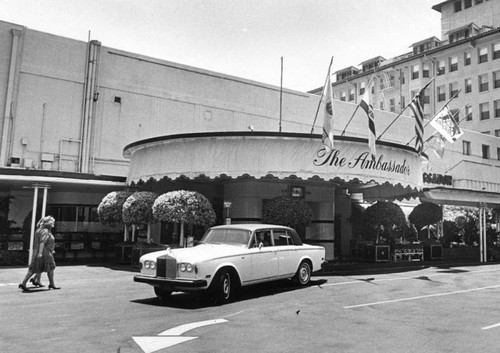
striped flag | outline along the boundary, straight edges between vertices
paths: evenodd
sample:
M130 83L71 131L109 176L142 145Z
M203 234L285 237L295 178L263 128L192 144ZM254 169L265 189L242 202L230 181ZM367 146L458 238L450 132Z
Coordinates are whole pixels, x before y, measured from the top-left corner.
M415 149L418 153L420 155L423 151L424 121L424 91L432 81L431 80L422 88L412 100L409 105L414 115L415 119L415 130L416 136Z
M367 115L368 119L368 137L369 135L368 141L372 159L375 159L376 155L376 147L375 143L376 139L375 122L373 108L370 98L370 91L369 86L365 91L361 101L360 105Z
M333 150L333 97L330 76L330 67L329 69L327 78L324 89L323 101L324 105L324 116L323 125L322 142L327 152Z

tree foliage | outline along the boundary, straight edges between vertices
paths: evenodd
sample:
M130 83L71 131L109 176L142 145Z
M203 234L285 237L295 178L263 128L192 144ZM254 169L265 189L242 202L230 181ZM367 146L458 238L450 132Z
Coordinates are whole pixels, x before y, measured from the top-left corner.
M125 224L132 224L143 225L155 222L154 221L153 212L153 206L154 202L158 196L157 194L152 192L146 191L138 191L129 196L124 203L122 209L122 219Z
M123 223L123 219L122 214L123 205L127 199L132 193L125 191L114 191L109 193L104 197L99 205L97 210L100 222L104 224L118 224Z
M153 215L156 220L177 223L183 223L208 227L215 223L216 215L210 202L201 194L195 191L177 190L160 195L155 201L153 205Z
M375 232L376 242L378 243L379 234L383 234L390 238L401 235L406 225L406 218L400 206L392 202L384 201L379 201L370 206L363 212L362 221L364 225L364 229L370 229Z
M266 223L282 225L293 227L300 225L306 225L310 223L312 218L312 210L304 199L300 199L283 196L279 196L265 203L262 215L262 221Z
M408 218L410 222L416 226L417 230L421 230L425 226L435 224L442 220L443 216L442 208L438 205L433 203L427 202L423 202L415 207L410 214Z

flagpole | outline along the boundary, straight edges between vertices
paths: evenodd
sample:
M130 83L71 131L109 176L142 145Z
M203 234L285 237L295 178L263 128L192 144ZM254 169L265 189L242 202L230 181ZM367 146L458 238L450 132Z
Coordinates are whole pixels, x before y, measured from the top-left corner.
M433 118L429 119L429 120L424 126L424 130L426 126L427 127L437 114L439 114L451 101L457 97L461 90L461 89L455 93L438 111L434 114ZM416 136L413 136L411 140L406 143L406 147L407 146L414 140Z
M281 58L281 66L280 91L280 106L279 125L279 132L283 131L282 130L282 102L283 84L283 55Z
M380 139L387 131L396 121L411 104L411 102L414 100L412 99L409 104L408 103L405 107L396 117L387 127L378 137L376 140L376 141L380 140ZM425 90L435 78L438 75L434 75L431 79L419 92Z
M328 71L327 76L325 80L325 84L323 86L322 94L321 94L318 105L314 120L311 129L311 133L312 135L314 131L314 127L317 119L317 115L318 115L321 103L324 93L324 87L326 84L330 74L330 70L333 62L333 57L332 55Z
M347 128L350 124L354 116L359 108L360 104L361 103L358 103L355 109L355 110L350 118L341 134L341 136L344 136L345 133ZM367 89L369 89L375 74L375 70L371 77L367 86Z

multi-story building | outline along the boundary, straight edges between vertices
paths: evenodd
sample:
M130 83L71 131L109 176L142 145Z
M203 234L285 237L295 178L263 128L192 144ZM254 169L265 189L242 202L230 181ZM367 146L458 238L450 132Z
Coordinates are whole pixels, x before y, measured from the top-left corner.
M363 62L361 70L354 67L339 71L334 85L335 150L326 154L321 144L322 117L315 118L319 101L318 94L293 91L265 84L106 47L94 39L87 43L32 30L20 25L0 21L0 144L0 196L12 197L8 216L19 229L33 209L42 209L56 215L58 242L71 258L102 253L120 239L119 230L101 225L96 218L96 207L106 193L131 187L160 193L177 189L201 191L212 203L220 219L229 213L233 222L261 222L263 205L268 199L283 195L303 197L313 210L312 224L298 231L306 241L325 245L330 260L334 253L348 255L356 221L352 203L362 199L371 201L383 199L422 199L478 205L482 203L500 209L499 159L493 158L500 145L495 134L498 111L498 29L481 28L479 20L473 20L467 39L446 28L442 30L453 39L430 38L414 45L415 51L389 60L379 57ZM473 119L463 123L465 134L458 143L447 144L444 158L440 161L429 152L421 158L409 143L414 136L414 120L406 113L391 123L416 92L434 76L443 65L445 71L435 77L426 94L425 114L429 117L467 82L471 82L471 93L464 88L451 105ZM378 132L391 126L377 144L377 162L368 161L366 117L356 106L365 89L372 89ZM0 250L26 248L29 242L16 234L0 234ZM156 224L153 239L162 243L177 227ZM454 2L448 1L435 6L446 22ZM472 5L497 14L499 0ZM465 3L460 11L469 10Z

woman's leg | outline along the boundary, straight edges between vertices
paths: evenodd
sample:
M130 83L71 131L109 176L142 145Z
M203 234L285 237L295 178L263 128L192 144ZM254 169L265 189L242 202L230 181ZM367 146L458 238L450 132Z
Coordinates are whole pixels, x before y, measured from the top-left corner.
M49 280L49 288L56 289L60 289L60 287L56 287L54 283L54 270L51 270L47 272L47 273Z

